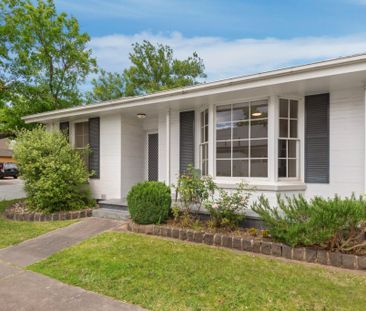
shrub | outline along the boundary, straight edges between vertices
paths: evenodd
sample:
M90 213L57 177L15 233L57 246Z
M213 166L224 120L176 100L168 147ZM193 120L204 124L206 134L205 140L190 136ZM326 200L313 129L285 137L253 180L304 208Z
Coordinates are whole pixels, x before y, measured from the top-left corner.
M190 213L193 206L197 206L197 212L199 212L203 202L207 200L213 196L217 188L215 184L210 176L201 176L200 171L196 169L191 165L189 165L186 171L180 175L177 182L177 186L175 187L176 193L176 201L180 201L182 203L181 205L184 209L185 213Z
M87 184L89 175L88 171L79 153L72 149L72 148L63 134L59 132L47 132L40 126L32 130L24 130L18 133L17 139L14 148L14 154L20 170L21 175L25 181L25 190L27 194L27 207L33 210L48 213L65 210L74 210L83 208L94 203L90 197L90 192Z
M171 203L171 192L169 187L163 183L154 181L147 181L134 185L129 192L127 198L129 211L133 221L139 224L158 224L166 221L169 215Z
M249 201L250 193L251 189L243 183L241 183L238 188L231 193L229 193L223 189L218 189L218 194L217 198L210 200L206 200L204 207L209 211L211 220L210 223L215 227L224 227L232 229L235 229L244 218L245 217L243 213L245 208L247 208Z
M303 245L304 246L316 245L320 247L334 251L338 251L362 254L366 254L365 228L366 230L366 202L362 197L358 198L353 197L341 199L338 195L331 199L325 199L316 197L309 201L305 200L302 196L288 197L283 199L278 195L277 202L277 208L271 207L267 199L262 196L257 203L254 204L253 210L259 214L267 225L270 233L273 238L277 240L293 246Z

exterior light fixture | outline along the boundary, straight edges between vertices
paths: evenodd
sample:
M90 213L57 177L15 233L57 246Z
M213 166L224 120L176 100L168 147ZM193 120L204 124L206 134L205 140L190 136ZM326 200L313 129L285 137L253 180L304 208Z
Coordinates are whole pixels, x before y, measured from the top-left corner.
M252 113L253 118L254 117L258 117L262 116L262 113L260 112L256 112Z
M146 118L146 114L144 113L138 113L137 116L138 119L142 119Z

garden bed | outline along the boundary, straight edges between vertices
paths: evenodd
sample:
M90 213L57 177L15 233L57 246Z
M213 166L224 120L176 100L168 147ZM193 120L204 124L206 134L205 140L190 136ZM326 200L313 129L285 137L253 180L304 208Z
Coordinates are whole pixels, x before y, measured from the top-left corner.
M320 264L357 270L366 270L366 256L360 256L336 252L332 252L321 249L306 247L291 247L281 243L277 243L265 238L255 236L250 236L250 234L220 233L201 231L168 225L140 225L136 224L131 221L128 225L128 231L171 238L210 245L225 247L237 250L257 253L312 263L316 263Z
M83 218L92 216L92 208L86 208L81 210L71 211L66 211L50 213L46 214L44 213L34 212L27 209L24 202L16 202L7 208L4 212L4 216L8 219L18 221L34 221L39 222L46 221L50 221L69 220Z

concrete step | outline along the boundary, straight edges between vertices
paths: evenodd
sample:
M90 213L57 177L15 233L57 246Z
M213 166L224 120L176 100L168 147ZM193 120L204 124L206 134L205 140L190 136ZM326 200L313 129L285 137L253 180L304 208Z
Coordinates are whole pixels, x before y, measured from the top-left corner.
M105 208L112 209L128 211L126 200L120 199L112 199L108 200L102 200L98 202L98 203L101 208Z
M104 207L102 208L94 209L92 215L95 217L111 219L120 220L128 220L129 218L129 212L126 210L110 208L106 208Z

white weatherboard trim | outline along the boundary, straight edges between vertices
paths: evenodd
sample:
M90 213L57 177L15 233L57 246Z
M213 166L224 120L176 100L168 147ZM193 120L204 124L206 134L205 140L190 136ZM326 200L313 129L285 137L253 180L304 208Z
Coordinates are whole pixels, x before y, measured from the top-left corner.
M133 107L150 104L154 104L188 98L213 94L241 89L249 89L254 87L258 87L307 79L323 77L362 70L366 70L366 54L361 54L352 56L339 58L310 64L271 71L213 82L177 89L159 92L149 95L123 98L92 105L87 105L41 113L23 117L23 119L26 123L43 122L51 120L73 116L77 116Z
M170 144L171 146L170 137L171 124L170 120L171 116L170 115L170 109L168 109L168 111L166 113L166 184L169 185L170 185L170 177L171 165L171 161Z
M366 194L366 84L364 87L364 191Z

